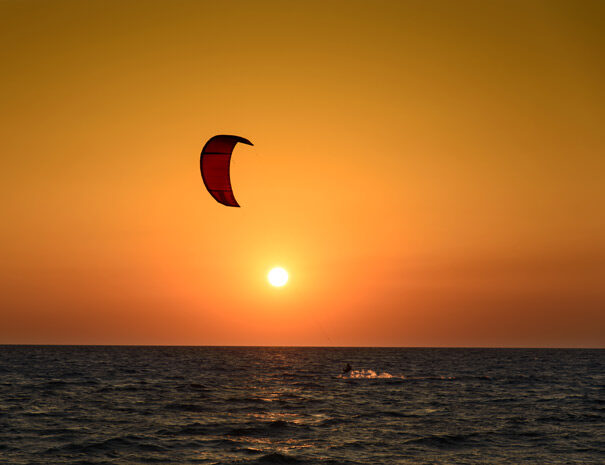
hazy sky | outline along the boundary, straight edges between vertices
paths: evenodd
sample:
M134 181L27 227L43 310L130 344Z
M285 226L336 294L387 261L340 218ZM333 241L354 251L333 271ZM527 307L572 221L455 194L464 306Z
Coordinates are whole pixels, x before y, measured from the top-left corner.
M0 146L1 150L0 343L474 346L605 346L605 2L570 1L366 1L80 2L0 1ZM206 139L216 134L237 134L256 144L236 147L232 162L232 184L241 209L222 207L205 191L199 172L199 153ZM290 271L290 284L277 290L266 283L266 271L278 264Z

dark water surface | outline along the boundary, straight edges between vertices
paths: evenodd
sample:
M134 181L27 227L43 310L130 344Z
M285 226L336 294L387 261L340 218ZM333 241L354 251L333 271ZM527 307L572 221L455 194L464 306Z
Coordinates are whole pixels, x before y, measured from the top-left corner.
M605 464L605 350L284 348L120 347L0 346L0 464L203 464L208 463L307 464ZM338 377L346 361L356 370L348 377Z

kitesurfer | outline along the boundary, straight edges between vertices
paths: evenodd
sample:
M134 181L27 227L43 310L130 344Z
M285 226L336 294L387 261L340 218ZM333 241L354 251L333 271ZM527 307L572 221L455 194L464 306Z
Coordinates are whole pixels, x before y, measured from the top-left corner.
M343 369L343 370L342 374L344 375L350 373L352 369L351 365L348 362Z

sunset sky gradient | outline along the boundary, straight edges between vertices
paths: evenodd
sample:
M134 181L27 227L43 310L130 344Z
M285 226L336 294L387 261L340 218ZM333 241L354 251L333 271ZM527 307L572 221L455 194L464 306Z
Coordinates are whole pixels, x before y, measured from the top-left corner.
M0 343L89 344L605 347L605 2L567 1L240 1L119 1L1 1L0 6L1 196ZM199 153L206 140L216 134L235 134L252 140L254 147L237 145L232 161L232 184L241 209L219 206L204 188L199 171ZM289 270L290 280L282 289L267 284L266 273L277 265Z

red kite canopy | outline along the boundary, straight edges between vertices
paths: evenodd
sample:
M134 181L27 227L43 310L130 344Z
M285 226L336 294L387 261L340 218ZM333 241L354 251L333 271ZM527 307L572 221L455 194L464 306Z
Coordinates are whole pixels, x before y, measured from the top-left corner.
M226 206L239 207L239 205L235 199L231 185L229 171L231 155L234 147L238 142L250 145L254 145L248 140L239 136L227 135L217 135L208 140L201 153L200 162L200 167L202 178L207 189L216 201Z

